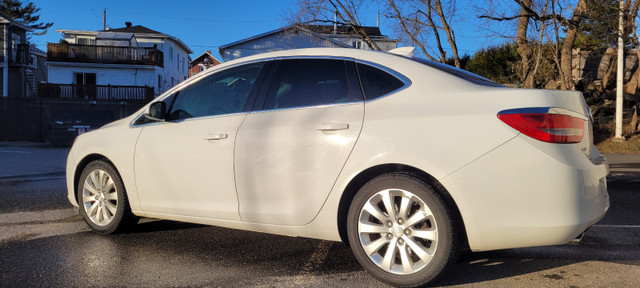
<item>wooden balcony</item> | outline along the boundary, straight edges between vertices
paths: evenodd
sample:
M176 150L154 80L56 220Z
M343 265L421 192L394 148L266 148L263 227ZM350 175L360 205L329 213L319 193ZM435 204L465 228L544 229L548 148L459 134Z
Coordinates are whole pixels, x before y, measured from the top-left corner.
M99 100L112 101L135 102L147 102L154 99L154 88L147 86L124 86L102 85L88 85L66 84L42 83L38 83L38 97L45 98L70 99L78 99Z
M112 64L154 65L163 67L163 52L155 48L149 47L133 47L84 45L61 43L47 43L47 61L74 62Z

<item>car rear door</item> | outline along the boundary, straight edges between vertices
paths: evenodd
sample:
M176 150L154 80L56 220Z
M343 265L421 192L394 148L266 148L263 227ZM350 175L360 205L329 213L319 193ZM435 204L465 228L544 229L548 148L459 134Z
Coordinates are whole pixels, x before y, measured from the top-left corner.
M330 192L360 133L364 114L364 102L355 71L355 65L352 61L337 59L288 59L274 62L258 97L256 110L247 116L238 132L236 143L235 166L240 215L243 221L285 225L303 225L310 222L319 211Z

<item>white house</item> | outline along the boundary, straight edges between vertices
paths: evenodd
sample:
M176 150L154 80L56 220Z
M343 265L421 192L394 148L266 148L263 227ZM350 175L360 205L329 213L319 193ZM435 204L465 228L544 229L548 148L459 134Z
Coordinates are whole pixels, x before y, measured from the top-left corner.
M160 94L188 77L189 54L194 52L178 38L152 30L143 26L133 26L128 21L126 27L102 31L56 30L64 38L58 43L48 43L47 52L49 92L44 97L111 99L149 98Z
M352 26L334 25L310 25L294 24L261 34L224 45L219 47L219 53L225 61L271 51L300 48L325 47L341 47L368 50L369 48L353 30ZM397 47L398 41L381 34L379 27L370 27L361 27L370 38L383 50L387 51Z

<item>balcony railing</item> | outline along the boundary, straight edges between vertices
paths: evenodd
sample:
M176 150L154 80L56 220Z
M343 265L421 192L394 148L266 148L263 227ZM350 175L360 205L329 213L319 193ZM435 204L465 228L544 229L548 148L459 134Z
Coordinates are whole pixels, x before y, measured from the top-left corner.
M75 62L113 64L123 64L154 65L163 67L163 52L156 48L148 47L134 47L112 46L105 46L87 45L60 43L47 43L47 61Z
M42 83L38 83L38 97L45 98L74 99L104 100L133 101L142 101L147 102L154 99L154 88L147 86L124 86L102 85L88 85L66 84Z

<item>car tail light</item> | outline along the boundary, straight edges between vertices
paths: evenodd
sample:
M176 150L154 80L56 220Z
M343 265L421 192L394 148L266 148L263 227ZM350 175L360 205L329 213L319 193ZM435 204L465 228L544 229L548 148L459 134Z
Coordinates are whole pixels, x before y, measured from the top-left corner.
M498 118L508 125L526 135L538 140L551 143L578 143L582 141L584 134L584 129L586 120L571 114L577 114L567 110L566 113L561 112L565 109L553 109L545 108L535 108L531 109L520 109L508 110L498 113Z

